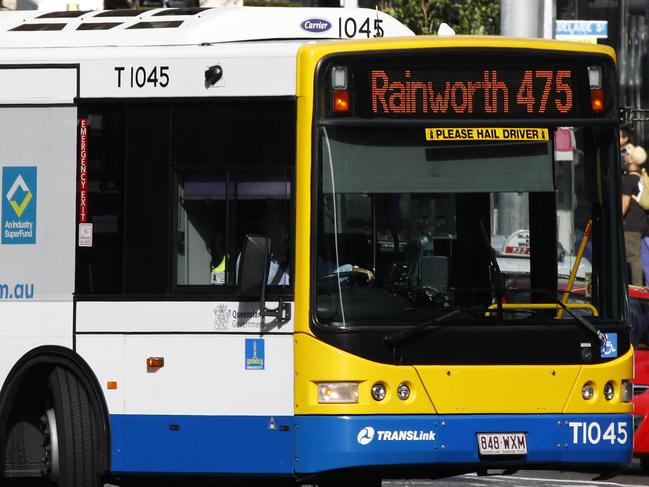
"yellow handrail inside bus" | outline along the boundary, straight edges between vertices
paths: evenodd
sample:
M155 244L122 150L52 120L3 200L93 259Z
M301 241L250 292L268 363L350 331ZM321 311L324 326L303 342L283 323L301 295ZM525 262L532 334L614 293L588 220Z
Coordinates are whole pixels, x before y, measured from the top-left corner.
M584 230L584 233L579 246L576 258L573 264L566 289L562 297L561 302L566 304L569 298L576 276L578 268L580 264L587 244L589 239L592 228L592 220L589 219ZM557 318L561 319L563 315L563 308L559 308L557 315Z
M558 310L563 309L561 305L556 303L502 303L502 310L522 310L529 309L527 310L546 309L556 309ZM597 309L592 304L586 303L566 303L565 306L570 309L584 309L590 311L592 316L599 316ZM499 306L494 303L489 306L487 310L493 310ZM484 316L491 316L491 312L487 311Z

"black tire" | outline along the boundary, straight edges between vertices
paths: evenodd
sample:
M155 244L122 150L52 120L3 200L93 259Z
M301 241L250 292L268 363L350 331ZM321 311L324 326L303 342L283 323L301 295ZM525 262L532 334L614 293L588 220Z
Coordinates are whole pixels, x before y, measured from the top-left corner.
M98 440L97 414L93 409L87 392L73 374L67 369L60 367L55 367L49 377L48 385L51 404L50 408L54 411L58 449L58 465L52 464L50 470L51 479L61 487L99 487L103 484L100 481L102 448Z

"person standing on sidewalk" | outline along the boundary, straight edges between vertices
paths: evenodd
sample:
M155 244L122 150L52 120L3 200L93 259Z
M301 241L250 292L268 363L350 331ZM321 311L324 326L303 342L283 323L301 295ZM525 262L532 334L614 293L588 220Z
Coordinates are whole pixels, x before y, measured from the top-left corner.
M640 254L641 241L647 230L647 216L644 210L633 197L640 193L641 169L647 158L645 150L639 146L635 146L624 158L627 173L622 176L622 208L625 244L626 250L626 261L630 269L630 283L636 286L643 286L643 272Z

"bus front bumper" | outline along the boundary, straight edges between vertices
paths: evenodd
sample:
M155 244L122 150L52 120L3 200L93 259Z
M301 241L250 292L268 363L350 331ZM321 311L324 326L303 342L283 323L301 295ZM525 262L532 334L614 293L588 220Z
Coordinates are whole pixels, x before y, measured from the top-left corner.
M330 470L366 466L387 467L401 465L426 466L462 464L475 466L506 465L518 466L550 464L611 466L627 464L631 461L633 438L633 420L630 414L579 414L575 415L547 414L520 414L516 415L457 415L435 416L430 415L350 416L295 416L295 471L299 474L310 474ZM482 446L489 454L480 454L480 441ZM499 451L511 451L506 454L493 453Z

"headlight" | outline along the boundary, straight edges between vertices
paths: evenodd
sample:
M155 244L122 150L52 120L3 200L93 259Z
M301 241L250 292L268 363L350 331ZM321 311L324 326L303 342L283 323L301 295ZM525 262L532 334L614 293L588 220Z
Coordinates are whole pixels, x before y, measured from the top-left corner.
M594 394L594 389L592 383L588 382L582 387L582 396L584 400L588 400L592 398Z
M373 398L377 401L382 401L386 396L386 388L384 384L380 383L377 383L372 386L371 390L371 394Z
M397 396L402 400L407 400L410 396L410 389L407 384L403 383L398 386L397 391Z
M317 383L318 393L318 403L358 403L359 396L358 389L358 383L354 382L330 382L326 383Z
M615 394L615 391L614 386L612 382L607 382L605 386L604 387L604 391L603 391L605 399L608 401L612 400Z

